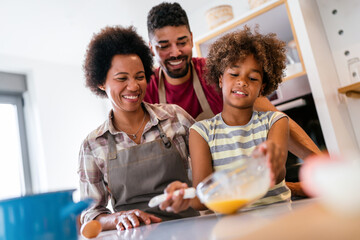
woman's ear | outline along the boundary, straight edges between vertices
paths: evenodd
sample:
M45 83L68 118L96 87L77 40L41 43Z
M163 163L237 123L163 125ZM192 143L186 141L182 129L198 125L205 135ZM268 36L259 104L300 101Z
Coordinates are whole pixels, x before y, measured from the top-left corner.
M103 85L98 85L98 88L103 91L105 91L105 89Z
M224 76L220 75L219 80L219 87L221 90L222 86L222 77Z

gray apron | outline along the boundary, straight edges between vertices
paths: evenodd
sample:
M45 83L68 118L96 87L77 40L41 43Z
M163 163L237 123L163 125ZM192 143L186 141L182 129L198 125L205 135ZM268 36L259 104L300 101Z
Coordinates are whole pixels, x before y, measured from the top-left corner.
M199 114L196 118L197 121L201 121L200 120L212 118L214 116L215 116L210 107L203 90L199 79L192 62L191 60L192 75L193 77L193 87L195 91L195 93L198 99L203 112ZM160 67L159 76L159 94L159 102L162 103L167 103L166 98L166 94L162 72L161 68Z
M108 166L108 179L109 177L108 187L111 193L111 199L113 208L116 212L137 209L153 214L163 219L163 221L200 215L192 208L177 214L160 210L158 206L152 208L148 207L148 203L151 198L155 196L163 193L168 184L176 180L187 183L190 187L190 182L187 176L184 164L185 164L175 146L163 131L159 122L157 126L160 133L160 139L149 142L118 151L116 149L116 144L113 136L109 133L108 143L109 147Z

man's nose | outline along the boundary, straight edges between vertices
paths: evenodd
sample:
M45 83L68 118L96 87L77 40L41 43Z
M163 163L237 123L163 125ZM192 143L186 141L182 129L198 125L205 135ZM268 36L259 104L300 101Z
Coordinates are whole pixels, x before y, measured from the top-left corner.
M179 47L175 44L171 46L170 51L170 56L173 57L177 57L182 54L181 49L180 51Z

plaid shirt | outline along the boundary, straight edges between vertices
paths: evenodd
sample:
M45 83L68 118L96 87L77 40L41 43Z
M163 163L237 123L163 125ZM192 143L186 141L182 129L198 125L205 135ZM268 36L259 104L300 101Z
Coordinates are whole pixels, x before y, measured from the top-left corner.
M108 119L100 126L96 130L92 131L82 143L79 155L79 167L78 172L80 180L80 190L81 198L93 198L96 203L87 210L82 213L81 220L83 223L93 219L100 214L105 213L112 213L107 207L110 194L107 188L108 183L107 164L106 158L108 153L108 145L107 132L113 135L116 143L117 151L138 145L128 137L126 133L116 130L112 122L112 111L110 111ZM171 104L149 104L144 102L143 105L150 116L150 120L145 126L141 140L141 144L159 139L159 131L156 125L160 122L162 129L175 145L184 161L187 169L189 165L188 160L189 155L188 146L189 129L195 121L192 117L179 106Z

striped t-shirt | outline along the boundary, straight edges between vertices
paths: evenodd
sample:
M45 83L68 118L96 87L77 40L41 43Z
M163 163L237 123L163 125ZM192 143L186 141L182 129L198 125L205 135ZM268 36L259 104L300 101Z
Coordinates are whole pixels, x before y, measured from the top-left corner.
M246 125L236 126L228 126L223 120L220 113L210 119L203 120L196 123L190 128L193 129L201 135L208 144L211 154L213 167L215 171L230 167L235 160L250 157L256 146L265 141L266 141L268 133L272 125L278 120L287 116L280 112L271 112L273 111L262 112L254 111L251 120ZM283 181L271 188L265 196L252 205L260 205L267 204L289 200L291 196L290 190L286 187L284 179Z

